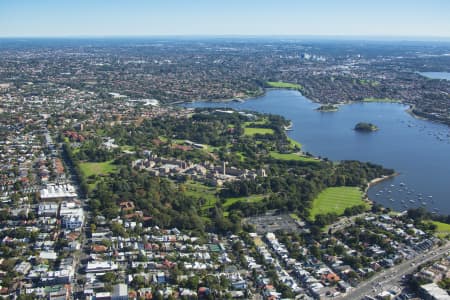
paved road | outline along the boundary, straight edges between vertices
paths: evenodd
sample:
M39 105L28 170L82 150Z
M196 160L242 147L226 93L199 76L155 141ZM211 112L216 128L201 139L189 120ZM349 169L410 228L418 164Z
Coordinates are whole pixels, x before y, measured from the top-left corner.
M379 293L383 290L386 290L394 286L399 286L403 275L405 275L414 272L418 265L438 258L450 250L450 243L448 243L443 246L418 255L414 258L406 261L400 264L375 275L375 276L359 285L359 286L342 297L338 298L344 300L350 300L361 299L366 295L373 296Z
M85 225L89 223L90 217L90 213L88 209L88 204L85 202L89 199L83 199L80 197L81 193L79 181L74 170L74 166L67 160L67 158L61 155L62 151L62 144L60 144L60 158L64 160L66 164L66 173L68 181L71 184L76 188L77 198L82 202L82 206L85 220L80 232L81 250L79 251L75 251L72 256L74 260L75 275L72 282L72 295L74 299L80 299L74 296L83 292L83 285L77 284L77 279L82 277L80 273L81 266L81 261L85 256L84 250L87 241L85 229Z
M363 218L367 215L369 215L366 213L362 213L357 215L349 217L342 217L336 222L329 226L328 229L331 229L331 233L334 233L343 229L349 226L350 225L354 224L354 223L357 218Z

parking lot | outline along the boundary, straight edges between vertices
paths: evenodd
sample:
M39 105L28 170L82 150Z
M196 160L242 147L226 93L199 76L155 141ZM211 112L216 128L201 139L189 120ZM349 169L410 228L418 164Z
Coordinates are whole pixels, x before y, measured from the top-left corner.
M278 215L269 214L267 215L263 215L244 219L245 223L255 226L257 234L263 234L269 232L274 232L278 230L284 230L290 232L297 231L301 229L295 222L288 214L284 214Z

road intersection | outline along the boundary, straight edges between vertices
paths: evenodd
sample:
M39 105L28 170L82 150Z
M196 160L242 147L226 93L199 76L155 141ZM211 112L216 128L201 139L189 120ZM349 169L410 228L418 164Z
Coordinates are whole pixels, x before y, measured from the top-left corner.
M337 298L344 300L361 299L365 296L374 296L384 290L389 290L395 287L401 287L401 282L405 275L412 273L420 265L439 258L450 250L450 243L447 243L440 247L430 250L402 263L384 271L376 274L375 276L359 285L359 286L342 296Z

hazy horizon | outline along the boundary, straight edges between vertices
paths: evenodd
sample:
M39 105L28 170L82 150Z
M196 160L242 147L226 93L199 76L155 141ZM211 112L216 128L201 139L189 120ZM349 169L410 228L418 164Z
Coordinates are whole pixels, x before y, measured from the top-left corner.
M450 43L450 37L436 37L414 36L378 36L342 35L202 35L197 35L82 35L60 36L0 36L0 40L39 40L43 39L54 40L93 40L136 39L149 40L156 39L179 40L239 40L243 39L252 40L267 40L280 41L284 40L299 41L335 41L350 42L354 41L369 42L427 42Z
M288 37L325 37L381 39L436 40L450 40L450 1L438 0L421 1L417 0L408 0L367 2L352 0L335 1L327 0L320 0L312 2L289 0L210 1L204 0L193 1L171 0L164 1L122 0L111 1L101 0L94 1L82 0L77 1L55 0L34 1L30 0L16 1L0 0L0 37L6 38L61 37L150 37L185 36Z

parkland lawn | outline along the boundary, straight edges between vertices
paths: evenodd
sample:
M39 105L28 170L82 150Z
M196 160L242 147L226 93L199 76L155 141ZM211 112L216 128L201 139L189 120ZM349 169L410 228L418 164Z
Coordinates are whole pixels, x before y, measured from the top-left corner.
M258 202L264 199L266 197L263 195L251 195L247 197L237 197L227 198L223 205L224 208L228 208L229 207L235 203L240 202L247 202L249 203Z
M85 177L88 177L92 175L105 175L116 172L118 170L118 166L113 164L112 160L104 162L84 162L80 163L80 167L82 172Z
M282 82L277 82L269 81L265 83L270 87L273 88L282 88L291 89L295 89L299 90L303 88L301 85L292 83Z
M255 125L264 125L268 123L268 120L265 118L261 118L263 119L260 119L256 121L250 121L244 122L244 127L251 127Z
M192 197L198 199L204 199L205 201L201 206L201 210L205 210L213 208L218 200L217 192L220 190L219 188L211 187L205 185L201 183L193 181L188 181L183 183L184 189L184 194ZM228 216L229 212L227 211L229 207L235 203L240 202L246 202L250 203L262 201L266 196L264 195L251 195L246 197L231 197L226 199L222 206L224 209L224 216Z
M431 221L431 223L437 226L435 232L437 236L443 238L449 235L450 235L450 224L448 224L441 222L435 221Z
M194 198L199 199L201 198L205 200L205 202L201 207L202 210L207 210L205 209L213 208L218 199L217 195L216 194L218 190L217 189L213 187L209 187L198 182L192 181L187 181L187 182L183 184L185 188L185 192L184 190L185 195L190 196Z
M313 201L312 208L310 212L311 219L315 219L315 215L322 214L331 213L333 212L339 215L343 214L345 209L351 207L359 205L368 205L362 198L363 192L359 188L355 187L332 187L326 189L319 194Z
M114 165L112 160L109 161L103 162L81 162L80 164L80 168L82 173L85 178L87 178L89 191L92 191L96 187L98 179L89 179L90 176L95 175L106 175L117 172L120 166Z

